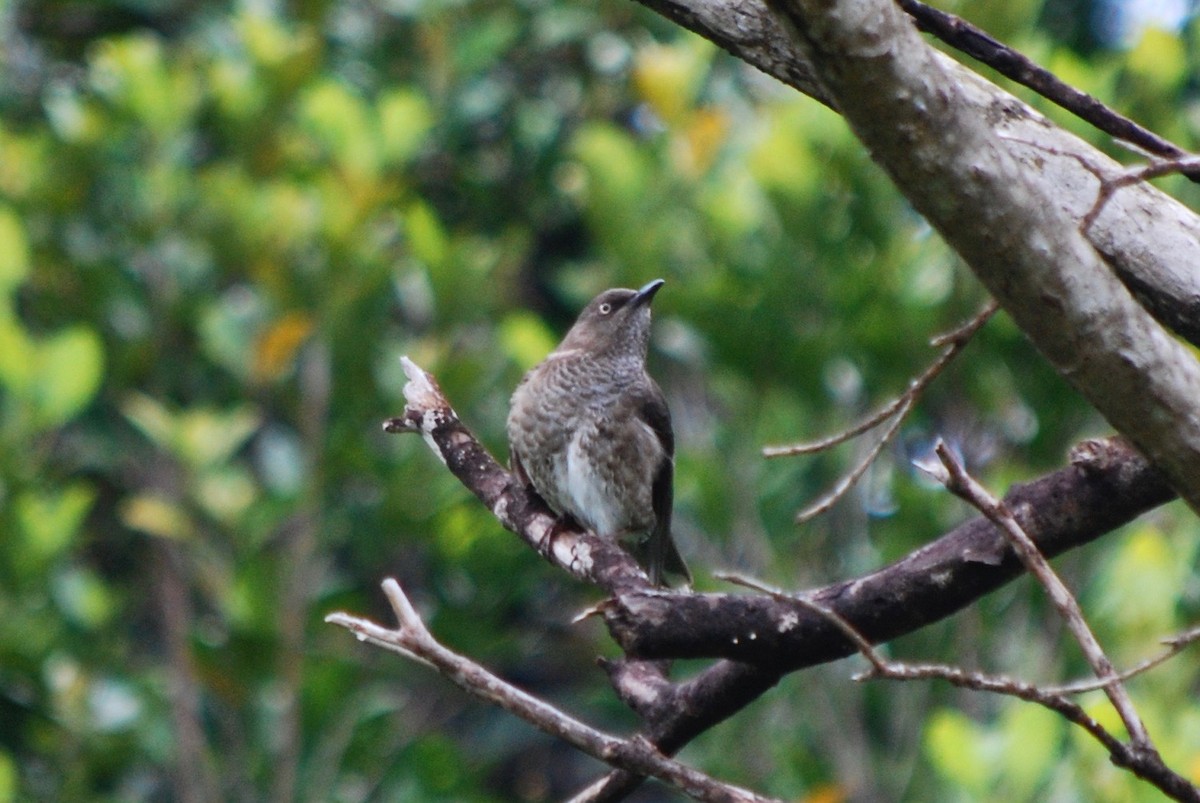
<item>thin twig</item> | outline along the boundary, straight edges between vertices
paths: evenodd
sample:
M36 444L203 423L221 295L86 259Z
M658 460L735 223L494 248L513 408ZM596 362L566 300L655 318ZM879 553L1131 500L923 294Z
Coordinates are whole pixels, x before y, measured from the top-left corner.
M1089 679L1047 688L1047 692L1068 695L1079 694L1104 688L1112 682L1124 682L1159 666L1185 649L1200 640L1200 626L1161 641L1168 647L1158 654L1145 659L1136 665L1121 672L1113 680Z
M742 576L723 574L719 578L766 593L776 598L795 602L821 616L838 628L854 645L871 666L870 671L853 676L856 681L879 678L896 680L941 679L960 687L1008 695L1044 705L1067 715L1068 719L1086 729L1112 752L1124 750L1125 746L1078 706L1060 695L1039 688L1032 684L1004 677L993 676L947 665L927 663L915 664L889 661L883 657L870 641L847 620L831 608L804 594L788 594Z
M904 392L858 423L843 431L816 441L798 443L792 445L763 447L762 454L769 458L817 453L841 444L876 427L883 422L906 413L924 390L945 368L969 341L974 334L999 309L995 300L989 300L979 312L953 330L931 338L930 344L936 347L946 346L945 350L918 376L912 379Z
M347 628L360 639L412 658L432 667L469 694L494 704L605 763L643 775L653 776L681 790L697 800L727 803L768 803L771 799L717 780L660 753L651 743L641 738L627 740L599 731L499 678L471 660L448 649L433 637L396 581L388 577L382 585L399 623L398 629L390 630L368 620L340 612L327 615L326 621Z
M997 526L1026 568L1041 584L1072 633L1097 677L1105 683L1103 689L1120 716L1135 746L1139 748L1152 748L1150 737L1115 669L1088 625L1076 600L1017 521L1008 506L992 495L966 471L964 466L944 442L939 441L934 448L947 472L946 488L975 507Z
M1189 155L1180 158L1157 160L1152 163L1123 171L1114 176L1103 175L1079 155L1074 155L1080 163L1100 179L1100 188L1095 202L1080 221L1080 230L1085 236L1104 208L1119 189L1137 184L1152 179L1176 173L1182 173L1193 179L1196 171L1200 171L1200 156Z
M721 578L801 605L831 622L853 643L870 665L870 670L853 676L856 681L882 679L902 681L921 680L941 680L961 688L1006 695L1049 708L1085 730L1103 745L1116 765L1128 768L1141 778L1176 800L1200 801L1200 790L1168 767L1151 745L1125 744L1061 691L1002 676L995 676L943 664L894 662L884 658L869 640L841 615L807 595L787 594L741 576L725 574ZM1200 638L1200 627L1166 640L1176 651Z
M802 524L828 511L856 484L871 466L885 447L891 442L902 425L913 403L913 398L906 394L885 431L864 457L827 492L795 515L795 523Z
M1071 86L1018 51L997 40L981 29L954 15L931 7L916 0L897 0L900 7L914 19L919 27L947 44L988 65L1003 75L1032 90L1108 134L1158 156L1173 159L1185 156L1187 151L1117 112L1094 97ZM1181 170L1193 181L1200 180L1200 164L1194 163Z
M1118 190L1156 178L1179 173L1195 180L1195 176L1200 175L1200 156L1181 151L1178 157L1157 159L1150 163L1114 172L1101 167L1085 155L1056 148L1034 141L1001 134L1006 140L1031 147L1053 155L1072 159L1099 181L1097 196L1089 210L1080 220L1079 231L1086 236L1103 210Z
M1039 687L1044 694L1066 696L1100 690L1114 682L1122 682L1154 669L1200 640L1200 627L1194 627L1161 641L1168 647L1158 654L1145 659L1134 666L1118 673L1113 679L1101 680L1094 678L1061 685ZM776 588L768 586L758 580L734 573L716 572L714 578L754 590L782 601L795 601L825 617L834 624L847 636L872 664L876 664L868 650L874 651L873 645L836 611L816 602L811 595L788 593Z
M980 311L955 329L932 338L930 343L935 347L945 347L941 354L919 375L912 379L904 392L870 416L847 430L817 441L786 446L765 447L762 452L766 458L816 453L837 446L888 421L888 426L877 441L849 472L842 476L833 487L796 514L795 523L802 524L828 511L860 480L882 451L894 438L912 408L923 392L969 342L971 338L998 309L998 304L990 299Z

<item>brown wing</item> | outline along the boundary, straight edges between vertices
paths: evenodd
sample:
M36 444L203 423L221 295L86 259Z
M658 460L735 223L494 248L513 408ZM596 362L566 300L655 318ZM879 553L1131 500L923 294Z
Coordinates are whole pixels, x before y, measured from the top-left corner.
M655 525L646 544L647 566L652 583L664 586L663 575L666 571L681 576L690 584L692 580L690 572L676 548L671 537L671 522L673 506L673 474L674 436L669 410L662 392L652 378L648 384L648 390L638 406L635 414L648 425L657 437L663 449L663 456L652 477L652 505L655 517Z

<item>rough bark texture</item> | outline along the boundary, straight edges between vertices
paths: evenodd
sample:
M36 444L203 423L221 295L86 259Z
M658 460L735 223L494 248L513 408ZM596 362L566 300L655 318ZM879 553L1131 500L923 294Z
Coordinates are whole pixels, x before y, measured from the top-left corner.
M631 656L651 659L717 657L756 663L785 672L852 654L856 649L830 620L794 601L757 594L632 594L621 595L603 609L612 635ZM1022 573L1022 565L993 524L979 516L891 565L865 576L808 592L805 596L837 613L873 642L887 641L950 615ZM1079 450L1072 466L1011 490L1004 500L1044 555L1053 556L1097 538L1140 512L1169 500L1173 495L1161 473L1123 441L1114 439L1088 442L1086 452Z
M995 126L1007 110L1002 106L983 111L970 102L963 83L921 39L911 19L886 0L771 0L793 30L793 41L808 54L816 72L851 127L903 193L952 246L1055 368L1115 426L1150 456L1193 509L1200 510L1200 363L1138 304L1077 226L1078 220L1054 202L1056 193L1028 176Z
M1146 183L1119 191L1086 234L1094 247L1109 259L1116 273L1138 290L1139 297L1158 319L1192 342L1200 345L1200 272L1193 267L1200 263L1200 219L1186 207ZM985 120L995 135L994 148L1006 151L1029 184L1038 188L1048 207L1078 224L1096 202L1099 182L1093 170L1109 175L1120 172L1120 164L1058 126L1023 102L942 53L922 48L924 55L956 89L956 102L962 112ZM808 57L787 34L766 3L755 0L637 0L649 8L708 39L763 72L838 110L840 102L826 89Z
M842 657L849 651L823 620L804 609L792 624L788 610L775 619L777 601L771 596L730 598L736 620L726 630L704 630L710 596L666 594L652 589L645 574L619 546L588 533L556 529L554 519L535 495L500 466L461 422L431 376L405 360L410 381L404 390L408 404L403 416L385 422L386 431L419 433L457 478L483 502L502 523L556 565L620 598L607 606L614 631L634 652L670 654L693 654L672 646L696 640L713 642L758 641L749 637L748 623L758 631L783 622L808 634L812 647L783 646L782 660L736 651L761 663L722 659L685 682L670 682L666 662L631 658L604 664L620 698L638 713L645 723L641 734L667 755L756 700L792 669ZM832 586L818 593L877 640L917 628L950 612L929 599L945 586L952 607L961 607L1018 574L988 528L971 522L893 566L867 576ZM1055 553L1103 534L1172 496L1170 488L1144 458L1118 439L1087 442L1076 450L1071 466L1014 491L1009 501L1020 510L1031 537ZM642 778L617 770L588 791L587 800L621 800ZM636 623L616 612L631 601L642 607L647 620ZM669 603L662 612L651 609L657 596ZM696 654L723 655L724 644ZM662 628L668 619L679 631L671 635ZM765 627L753 623L758 615Z

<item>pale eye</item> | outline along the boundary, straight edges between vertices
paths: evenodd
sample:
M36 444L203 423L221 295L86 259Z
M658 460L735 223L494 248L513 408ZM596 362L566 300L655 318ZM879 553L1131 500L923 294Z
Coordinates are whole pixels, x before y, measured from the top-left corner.
M601 315L609 315L612 311L612 305L606 302L601 304L598 309Z

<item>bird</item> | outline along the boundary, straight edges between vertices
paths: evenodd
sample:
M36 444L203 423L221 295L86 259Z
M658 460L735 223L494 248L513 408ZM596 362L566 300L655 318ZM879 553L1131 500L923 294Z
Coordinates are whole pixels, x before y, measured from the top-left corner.
M506 427L510 450L510 466L520 481L531 487L562 521L577 523L600 536L627 544L655 586L666 586L664 575L669 572L690 585L693 579L671 536L675 442L670 413L662 390L645 369L651 325L651 302L665 282L659 278L636 290L621 288L605 290L588 303L555 350L526 374L513 392Z

